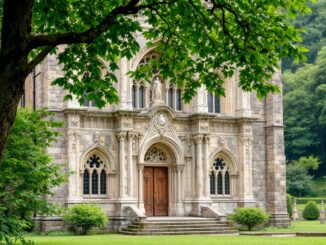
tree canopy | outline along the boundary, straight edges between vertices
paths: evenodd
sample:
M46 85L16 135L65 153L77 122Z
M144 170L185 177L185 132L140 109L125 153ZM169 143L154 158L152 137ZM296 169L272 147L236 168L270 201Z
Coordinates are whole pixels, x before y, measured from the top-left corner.
M326 12L326 0L319 0L310 5L312 12L306 15L300 17L291 22L298 28L303 28L304 32L302 34L302 44L310 50L306 53L307 59L307 63L315 63L317 56L318 52L322 49L322 47L326 46L326 18L325 20ZM298 68L303 66L303 63L293 62L293 59L285 58L282 61L282 68L284 71L289 69L294 72Z
M288 160L294 160L304 156L308 156L313 155L319 157L322 163L319 169L319 174L326 174L326 86L325 82L326 78L326 46L319 53L315 64L307 64L300 68L295 73L287 72L283 73L284 83L284 111L285 133L285 145L286 155Z
M61 166L53 162L52 157L43 150L54 142L59 134L57 127L63 124L50 120L50 114L44 110L31 112L25 109L20 109L18 113L14 124L11 129L7 144L5 149L3 158L0 162L0 244L14 244L15 239L23 239L22 234L23 229L29 229L32 225L31 220L34 213L41 215L51 215L56 211L56 207L45 199L43 195L49 195L53 194L53 187L57 187L64 182L64 176L61 172Z
M50 53L57 53L59 45L65 45L64 50L57 54L66 76L53 82L66 89L69 93L66 99L75 94L81 103L86 90L89 99L95 99L98 106L102 107L107 102L111 103L119 101L113 85L118 80L114 73L118 68L118 61L122 58L129 59L139 51L139 45L135 39L136 35L143 35L151 46L156 45L156 51L162 55L159 60L153 61L150 65L159 70L164 78L170 77L171 81L179 85L184 84L185 90L183 99L188 102L196 93L196 89L202 85L220 95L224 95L223 80L233 75L236 67L240 70L239 86L246 91L255 91L260 98L279 89L268 80L279 66L279 60L285 56L303 60L306 49L296 43L301 41L300 31L287 20L308 12L307 0L243 0L239 1L213 0L202 1L198 0L114 0L110 1L94 0L1 0L0 11L1 17L0 88L0 158L10 128L14 119L18 103L23 93L25 77ZM150 69L145 67L132 75L136 77L147 77ZM99 76L104 66L99 59L109 62L109 68L104 77ZM86 71L89 75L85 80L80 79ZM218 69L223 76L215 74Z

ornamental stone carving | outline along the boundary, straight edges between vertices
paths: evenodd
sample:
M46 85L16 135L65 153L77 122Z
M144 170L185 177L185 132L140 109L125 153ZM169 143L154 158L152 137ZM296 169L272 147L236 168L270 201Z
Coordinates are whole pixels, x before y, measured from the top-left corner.
M165 153L159 148L155 146L153 146L149 149L148 149L145 155L144 160L147 163L160 163L164 164L167 163L167 157Z

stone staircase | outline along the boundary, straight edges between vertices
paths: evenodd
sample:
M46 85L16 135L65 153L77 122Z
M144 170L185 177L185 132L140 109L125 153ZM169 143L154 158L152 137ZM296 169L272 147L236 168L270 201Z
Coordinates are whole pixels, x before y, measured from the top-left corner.
M175 235L198 234L238 234L238 231L233 228L227 226L227 222L218 220L214 218L190 217L148 217L147 220L139 222L134 222L127 227L120 230L120 233L124 234L133 235Z

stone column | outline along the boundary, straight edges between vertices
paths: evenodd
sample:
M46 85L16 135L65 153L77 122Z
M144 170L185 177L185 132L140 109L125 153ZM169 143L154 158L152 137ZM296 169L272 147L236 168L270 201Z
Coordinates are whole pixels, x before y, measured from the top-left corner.
M126 183L125 164L125 144L126 132L121 132L117 134L119 141L119 163L120 169L119 167L120 176L119 174L120 180L119 193L119 197L120 199L124 199L126 196Z
M204 161L203 165L204 169L203 174L204 172L204 194L208 199L210 196L210 184L209 173L210 167L208 151L209 143L209 136L207 135L205 135L204 140Z
M129 95L128 90L129 87L133 85L132 84L128 75L127 74L128 70L129 72L129 60L126 58L122 58L120 61L120 109L132 109L132 105L131 96L127 96ZM130 92L132 90L130 89L129 89Z
M134 192L133 194L134 186L134 181L133 177L134 173L133 164L133 150L132 148L133 140L135 136L132 132L128 132L128 168L128 194L129 198L134 198Z
M203 173L202 154L202 147L203 135L196 135L194 138L196 145L196 157L197 155L196 162L196 173L197 173L196 177L197 193L197 197L199 198L203 196Z
M144 203L143 188L143 175L144 165L140 165L139 163L138 168L138 208L145 213Z
M282 93L268 95L266 99L265 108L266 122L265 126L266 142L267 175L266 182L266 201L267 199L266 208L271 215L270 224L277 226L288 226L290 221L287 213L286 196L286 165L284 147L283 111L282 98ZM273 83L279 86L281 92L282 90L281 74L279 70L272 78Z

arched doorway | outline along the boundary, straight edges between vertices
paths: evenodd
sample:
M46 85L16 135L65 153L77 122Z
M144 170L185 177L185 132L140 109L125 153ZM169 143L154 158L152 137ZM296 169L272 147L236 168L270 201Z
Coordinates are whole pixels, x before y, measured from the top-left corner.
M174 162L172 157L168 150L164 145L159 144L155 144L150 147L147 151L144 158L144 162L145 164L143 174L143 184L144 202L145 214L148 216L168 216L169 202L169 183L168 168L170 164Z

